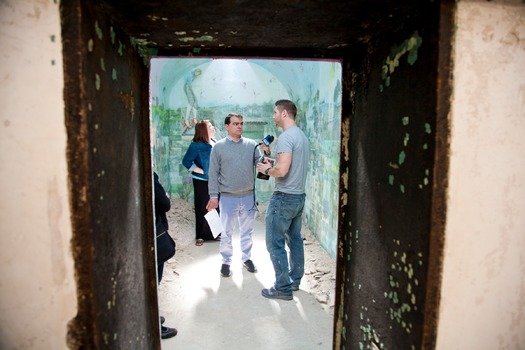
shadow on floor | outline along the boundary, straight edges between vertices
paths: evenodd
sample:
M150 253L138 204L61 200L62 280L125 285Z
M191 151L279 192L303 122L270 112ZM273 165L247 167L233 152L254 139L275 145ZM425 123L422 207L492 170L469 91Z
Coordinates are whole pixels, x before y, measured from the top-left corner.
M293 301L270 300L261 296L261 289L269 287L274 283L274 271L265 246L264 235L264 224L256 220L252 258L259 271L253 275L241 266L238 233L234 233L234 254L232 266L232 277L222 278L219 273L221 265L218 242L207 242L199 248L193 244L193 231L184 234L192 235L189 239L178 239L177 256L166 264L164 277L159 288L159 300L160 314L166 317L166 325L178 328L178 335L170 339L162 340L162 349L206 350L267 349L291 350L296 349L332 349L333 317L332 312L323 307L308 291L308 283L303 279L300 290L294 293Z

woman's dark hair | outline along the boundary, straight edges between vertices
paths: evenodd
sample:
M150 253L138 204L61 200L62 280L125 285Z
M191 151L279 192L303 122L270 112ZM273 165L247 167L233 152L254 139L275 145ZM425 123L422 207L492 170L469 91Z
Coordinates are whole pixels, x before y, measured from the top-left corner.
M206 120L201 120L196 124L195 129L195 134L192 140L194 142L200 142L209 143L210 139L209 138L208 129L208 125Z

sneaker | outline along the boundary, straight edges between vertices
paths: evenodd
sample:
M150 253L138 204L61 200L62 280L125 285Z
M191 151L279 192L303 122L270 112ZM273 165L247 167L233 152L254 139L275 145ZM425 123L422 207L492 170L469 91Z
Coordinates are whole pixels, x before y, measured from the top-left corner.
M229 277L231 276L230 265L224 264L222 264L220 272L222 277Z
M160 316L160 323L161 325L164 324L165 320L166 319L162 316Z
M248 271L249 272L253 273L257 272L257 269L253 262L250 260L246 260L243 264L243 265Z
M177 331L175 328L171 328L163 326L161 326L161 339L166 339L171 338L177 335Z
M292 285L292 291L298 291L299 289L299 285Z
M273 287L272 287L268 289L263 289L261 292L262 296L263 296L270 299L275 299L288 300L293 300L293 294L291 293L289 294L278 291Z

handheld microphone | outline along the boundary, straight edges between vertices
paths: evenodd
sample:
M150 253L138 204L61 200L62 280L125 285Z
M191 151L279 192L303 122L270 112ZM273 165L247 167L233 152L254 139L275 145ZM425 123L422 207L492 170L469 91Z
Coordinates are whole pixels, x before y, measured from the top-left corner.
M269 134L267 136L263 138L259 144L260 145L264 144L264 145L268 147L274 140L274 136ZM256 177L259 179L265 180L269 180L270 176L262 173L260 172L258 172ZM261 162L264 160L264 156L261 156L259 162Z
M267 136L263 138L259 144L264 144L265 146L269 146L274 140L274 136L269 134Z

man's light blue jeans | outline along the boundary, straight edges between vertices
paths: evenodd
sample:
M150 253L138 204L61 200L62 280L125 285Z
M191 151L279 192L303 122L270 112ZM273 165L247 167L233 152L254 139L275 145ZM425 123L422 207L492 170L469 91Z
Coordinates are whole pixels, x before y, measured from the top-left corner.
M252 236L254 229L254 222L257 210L254 200L253 193L242 197L230 197L221 195L219 202L220 215L223 231L221 235L220 252L223 264L231 265L233 251L232 236L236 221L238 222L240 235L240 242L242 254L242 262L251 259L251 251L253 244Z
M305 200L305 194L296 195L279 192L274 192L270 199L266 214L266 243L267 249L274 267L276 279L274 286L275 290L285 293L292 293L292 285L299 285L304 274L304 248L303 239L301 235L302 220L302 216ZM288 262L288 257L285 248L285 244L288 245L290 252L290 259Z

